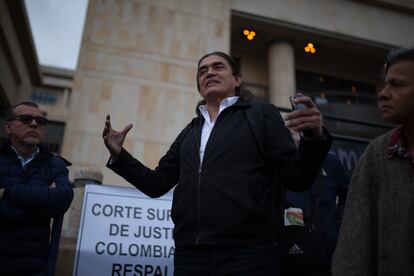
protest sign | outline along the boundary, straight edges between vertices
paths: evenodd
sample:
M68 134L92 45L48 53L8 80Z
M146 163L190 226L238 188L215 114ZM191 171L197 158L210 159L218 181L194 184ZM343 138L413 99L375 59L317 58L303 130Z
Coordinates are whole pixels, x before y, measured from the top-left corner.
M173 265L174 245L172 236L173 226L171 218L171 207L172 197L171 193L156 199L152 199L133 188L96 185L86 185L77 245L77 251L73 276L109 275L114 276L120 275L159 276L173 275Z

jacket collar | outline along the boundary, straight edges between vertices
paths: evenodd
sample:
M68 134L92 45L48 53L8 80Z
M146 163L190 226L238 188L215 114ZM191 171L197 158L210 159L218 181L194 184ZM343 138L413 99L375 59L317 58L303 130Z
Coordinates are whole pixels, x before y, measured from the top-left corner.
M229 106L230 109L230 107L232 108L236 107L245 108L251 107L251 101L247 101L242 99L243 98L239 98L233 105ZM204 117L201 114L199 110L199 106L202 104L205 104L204 99L203 101L198 103L196 107L196 113L198 117Z
M3 143L0 147L0 155L14 154L15 156L15 153L12 148L10 139L7 140L7 141ZM39 154L37 155L35 159L44 159L49 158L54 155L53 154L47 150L45 146L41 144L37 147L39 147Z
M238 100L233 106L241 107L242 108L246 108L251 107L252 103L251 101L247 101L240 98Z

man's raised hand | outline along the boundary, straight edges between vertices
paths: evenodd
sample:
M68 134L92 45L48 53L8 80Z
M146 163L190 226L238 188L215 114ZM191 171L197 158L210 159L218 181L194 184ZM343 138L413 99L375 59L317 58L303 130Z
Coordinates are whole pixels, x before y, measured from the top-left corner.
M127 134L133 126L131 123L125 126L125 128L121 131L117 131L111 128L110 115L106 115L105 125L102 134L103 139L106 146L110 153L112 158L115 159L119 154L120 153Z

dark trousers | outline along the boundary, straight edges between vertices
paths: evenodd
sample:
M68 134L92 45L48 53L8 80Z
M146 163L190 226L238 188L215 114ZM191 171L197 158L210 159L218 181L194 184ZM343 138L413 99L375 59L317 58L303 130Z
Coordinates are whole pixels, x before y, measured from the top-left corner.
M262 245L225 246L200 246L178 247L175 249L174 264L174 276L228 276L232 275L237 276L278 276L278 264L277 249L275 244L266 244Z

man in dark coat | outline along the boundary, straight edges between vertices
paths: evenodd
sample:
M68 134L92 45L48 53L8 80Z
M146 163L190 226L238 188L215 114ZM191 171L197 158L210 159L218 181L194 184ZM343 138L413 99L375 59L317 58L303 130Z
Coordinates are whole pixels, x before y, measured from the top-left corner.
M275 191L281 185L288 185L297 190L305 189L313 181L330 146L330 138L321 125L319 111L309 97L297 97L297 104L304 104L307 108L293 112L287 116L287 124L296 131L309 130L312 135L301 142L298 152L278 111L272 104L252 102L248 93L242 89L242 81L238 65L230 56L221 52L212 52L199 59L197 78L197 85L203 100L197 107L197 116L178 136L155 170L151 170L130 155L122 146L128 131L132 128L131 123L119 132L112 129L108 114L103 132L103 139L111 155L108 166L147 195L154 197L162 196L175 186L173 198L172 217L175 225L174 234L176 249L174 259L174 275L277 275L276 220L277 213Z
M7 115L5 126L5 130L11 140L6 142L0 147L0 275L48 275L48 259L50 250L55 251L57 245L50 245L52 219L60 220L63 215L69 207L73 198L73 192L68 179L67 161L49 152L41 145L47 120L44 114L34 102L24 102L13 107Z

